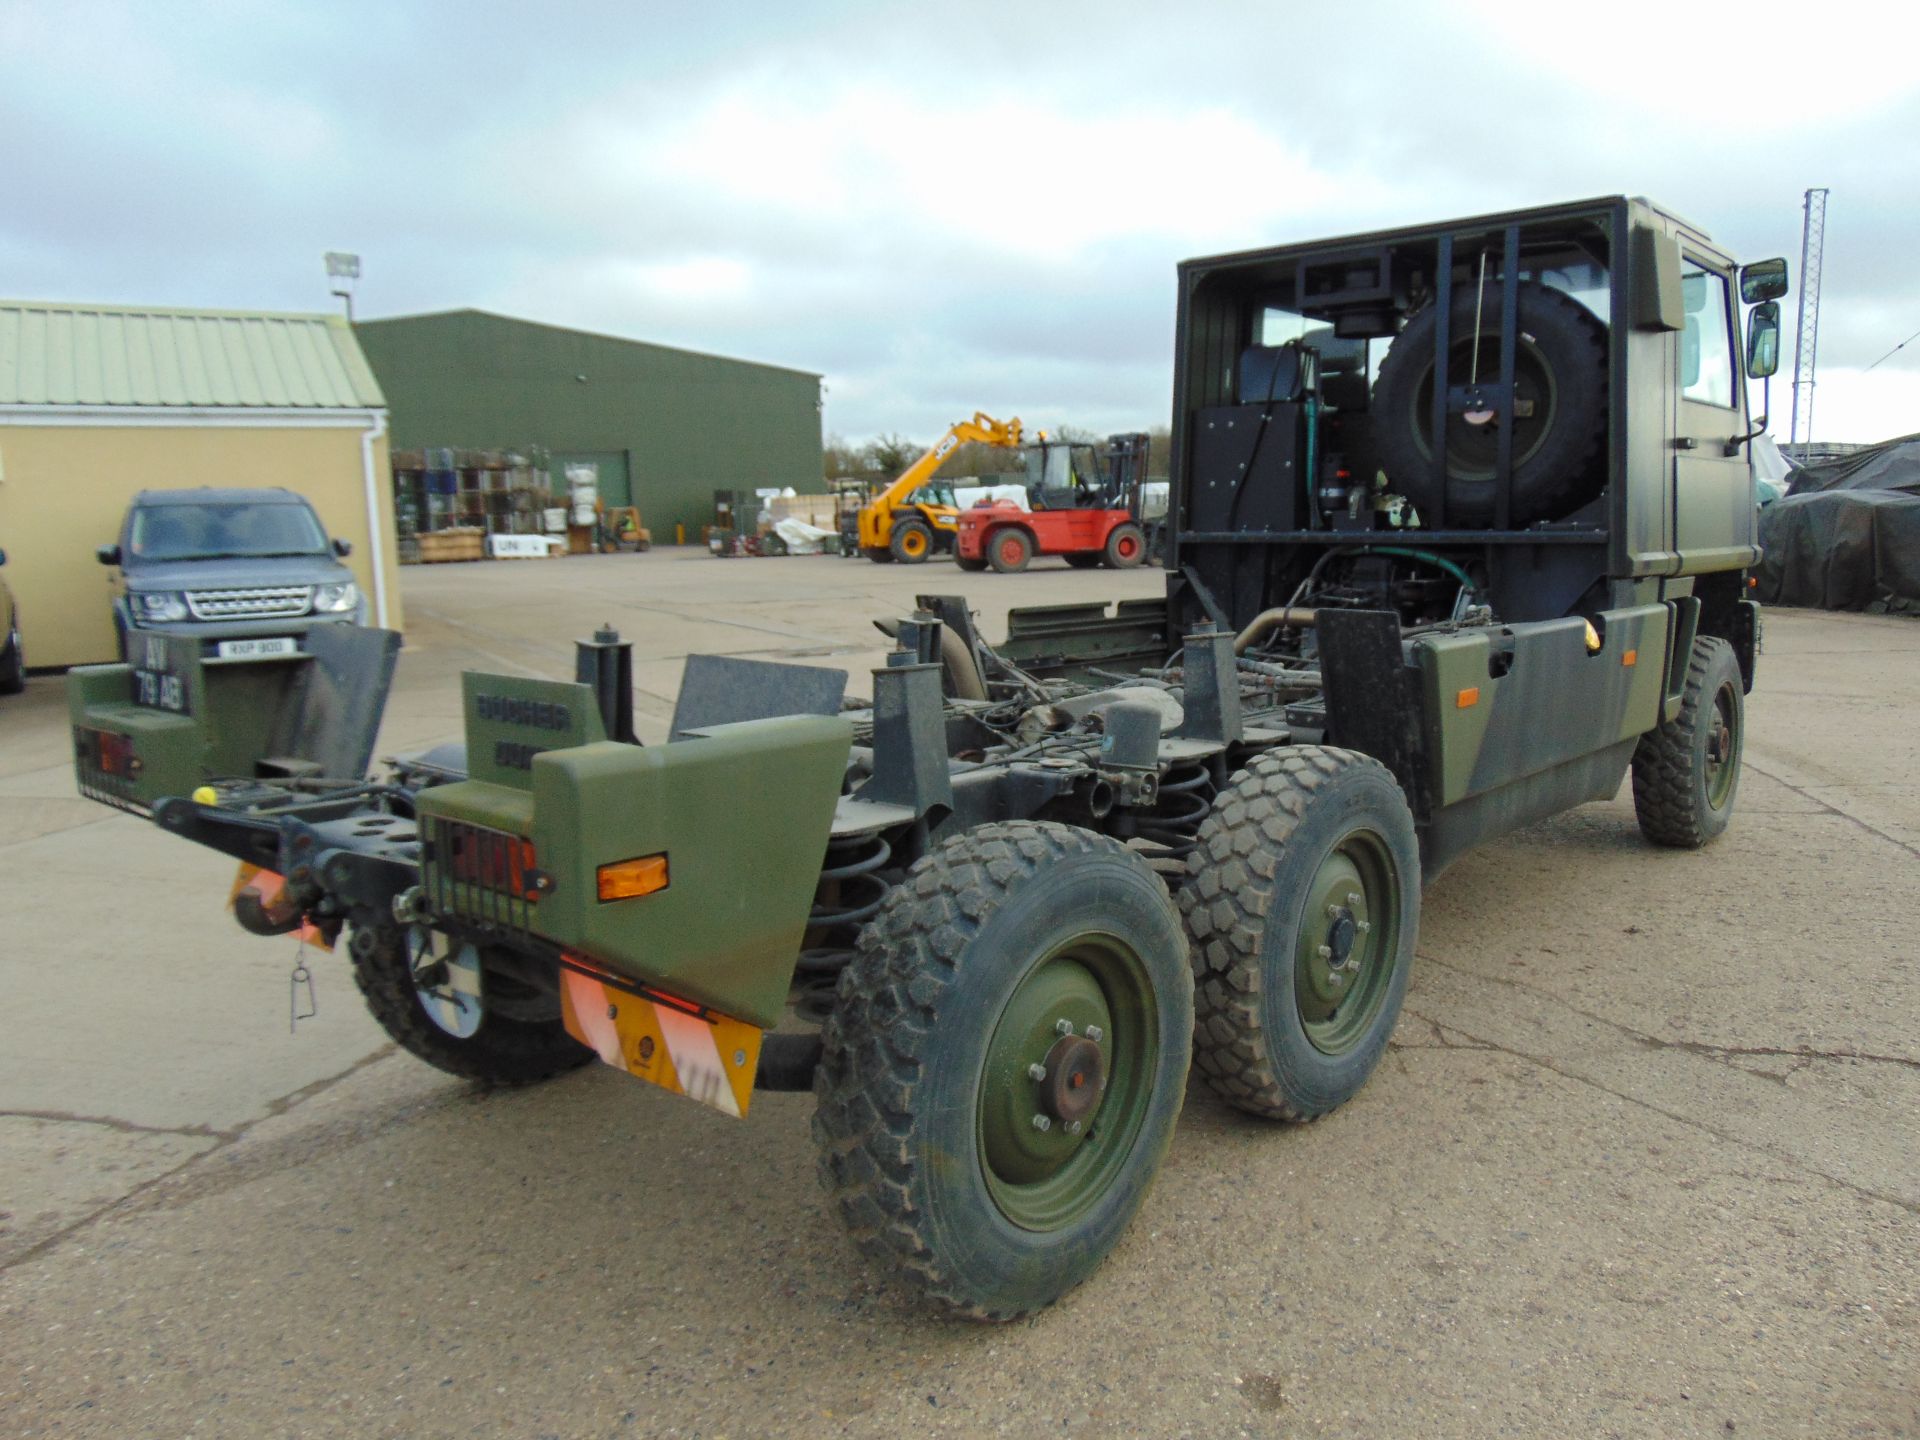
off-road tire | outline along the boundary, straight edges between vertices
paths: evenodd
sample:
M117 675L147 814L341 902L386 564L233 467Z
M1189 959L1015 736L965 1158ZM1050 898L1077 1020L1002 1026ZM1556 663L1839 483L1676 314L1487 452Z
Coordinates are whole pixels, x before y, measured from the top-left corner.
M914 864L858 939L856 955L843 972L815 1080L819 1177L860 1251L927 1301L970 1319L1005 1321L1046 1306L1091 1275L1133 1219L1166 1152L1184 1095L1192 1032L1191 985L1180 922L1163 884L1139 856L1106 837L1060 824L1022 821L988 826L954 837ZM1127 951L1143 1004L1129 1023L1114 1009L1112 1054L1141 1058L1130 1071L1116 1058L1103 1103L1067 1165L1086 1164L1094 1182L1075 1213L1053 1228L1016 1225L994 1190L986 1139L995 1092L989 1078L1019 1072L988 1061L1001 1053L1002 1026L1029 985L1086 940Z
M1102 559L1108 567L1116 569L1134 568L1142 563L1146 555L1146 539L1139 525L1127 521L1117 526L1109 533L1102 552Z
M426 1015L410 975L402 933L394 923L365 910L358 910L348 925L348 950L356 983L374 1019L397 1044L417 1057L450 1074L491 1085L514 1086L537 1083L583 1066L594 1058L593 1052L567 1034L560 1020L517 1021L488 1010L474 1035L462 1040L440 1028Z
M935 551L933 529L920 520L907 520L897 523L893 528L888 547L892 558L900 563L911 564L924 563Z
M1090 569L1098 567L1104 563L1104 556L1098 552L1074 552L1063 556L1068 566L1078 569Z
M1189 879L1178 895L1191 944L1195 983L1195 1068L1208 1087L1229 1103L1256 1116L1299 1122L1315 1119L1342 1104L1360 1089L1380 1060L1401 1008L1417 935L1420 901L1420 863L1413 822L1403 794L1389 771L1370 757L1342 749L1309 746L1278 748L1255 757L1215 800L1188 862ZM1393 925L1390 945L1383 933L1354 984L1366 983L1367 1008L1348 1020L1363 1027L1339 1054L1328 1054L1311 1040L1298 992L1297 949L1309 923L1322 923L1304 913L1321 876L1350 831L1375 837L1367 844L1395 874L1394 902L1370 912L1370 925Z
M998 573L1017 573L1026 570L1034 552L1034 542L1025 530L1015 527L1008 527L990 533L986 543L986 553L992 569Z
M955 562L959 569L968 572L980 572L987 569L987 560L980 558L971 558L955 554Z
M1729 642L1716 637L1697 637L1693 643L1679 714L1641 737L1631 765L1633 805L1642 834L1653 843L1671 848L1698 849L1722 833L1730 822L1738 787L1744 731L1744 703L1741 670ZM1723 780L1712 759L1720 721L1730 719L1731 744Z
M1562 517L1594 497L1603 482L1607 419L1607 337L1605 327L1575 299L1539 283L1523 280L1517 289L1517 386L1527 380L1526 367L1534 367L1536 405L1545 405L1545 430L1523 445L1520 431L1531 423L1526 416L1516 422L1516 447L1512 461L1510 522L1515 528ZM1430 305L1415 313L1389 347L1375 384L1371 412L1374 447L1393 490L1409 497L1430 526L1439 498L1431 452L1431 397L1438 307ZM1494 461L1484 456L1469 460L1451 443L1458 435L1450 419L1445 528L1490 526L1496 518ZM1489 278L1483 299L1473 283L1455 285L1449 327L1451 352L1472 345L1478 306L1482 381L1497 380L1502 287ZM1450 353L1449 385L1467 384L1465 360Z
M8 639L4 653L0 658L0 694L15 695L22 693L26 687L26 677L23 647L17 628Z

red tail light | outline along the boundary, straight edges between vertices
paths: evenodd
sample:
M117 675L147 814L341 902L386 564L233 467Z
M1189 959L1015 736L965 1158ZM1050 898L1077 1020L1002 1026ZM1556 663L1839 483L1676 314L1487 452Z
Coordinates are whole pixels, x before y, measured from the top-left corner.
M452 829L449 842L448 868L456 881L507 893L519 899L537 899L546 888L545 878L538 870L534 847L529 840L458 827Z
M127 777L137 774L140 766L131 737L114 732L94 731L93 735L98 769L104 774Z

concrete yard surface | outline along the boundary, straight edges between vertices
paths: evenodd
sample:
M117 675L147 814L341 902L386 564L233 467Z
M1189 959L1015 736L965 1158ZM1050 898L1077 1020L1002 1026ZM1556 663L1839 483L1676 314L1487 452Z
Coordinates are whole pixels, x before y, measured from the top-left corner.
M694 1437L951 1435L1213 1437L1920 1436L1920 625L1900 619L1770 612L1733 829L1703 852L1657 851L1640 840L1627 791L1471 853L1430 886L1406 1011L1385 1062L1353 1104L1307 1128L1256 1123L1191 1087L1171 1156L1132 1231L1092 1281L1036 1319L991 1329L933 1318L853 1251L816 1187L807 1095L762 1095L741 1124L597 1066L534 1090L485 1092L399 1054L362 1009L343 961L313 956L320 1012L288 1032L293 942L249 937L223 913L231 863L75 796L61 680L38 676L0 714L0 1437ZM381 753L457 736L462 669L569 677L574 639L609 621L634 641L641 738L662 738L685 655L705 651L846 667L859 694L888 646L870 620L907 611L916 592L966 593L996 639L1009 606L1158 594L1157 572L1075 572L1049 561L1018 577L815 557L720 561L689 550L420 568L404 572L407 633Z

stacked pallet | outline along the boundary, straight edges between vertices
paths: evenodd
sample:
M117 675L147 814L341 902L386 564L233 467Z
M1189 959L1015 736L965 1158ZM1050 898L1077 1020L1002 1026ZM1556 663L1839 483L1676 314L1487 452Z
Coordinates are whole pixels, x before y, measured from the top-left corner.
M478 561L485 555L486 530L470 526L450 528L421 534L417 537L420 564Z

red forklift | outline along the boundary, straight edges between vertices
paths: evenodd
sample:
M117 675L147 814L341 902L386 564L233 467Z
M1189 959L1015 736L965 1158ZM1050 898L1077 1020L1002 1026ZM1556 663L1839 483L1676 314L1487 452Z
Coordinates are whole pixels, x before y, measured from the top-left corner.
M1140 511L1150 441L1144 432L1111 435L1104 446L1044 439L1026 450L1028 510L1006 500L985 501L960 512L955 543L955 559L962 570L1024 571L1035 556L1059 555L1074 568L1132 568L1147 559L1148 545Z

